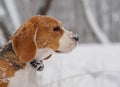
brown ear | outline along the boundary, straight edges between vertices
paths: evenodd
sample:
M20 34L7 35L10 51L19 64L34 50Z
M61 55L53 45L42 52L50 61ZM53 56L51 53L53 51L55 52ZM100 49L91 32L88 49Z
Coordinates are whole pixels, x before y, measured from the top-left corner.
M13 46L15 53L19 58L20 61L24 63L31 61L35 56L36 50L36 45L34 40L35 38L35 30L31 24L26 24L19 28L18 30L11 39L12 41Z

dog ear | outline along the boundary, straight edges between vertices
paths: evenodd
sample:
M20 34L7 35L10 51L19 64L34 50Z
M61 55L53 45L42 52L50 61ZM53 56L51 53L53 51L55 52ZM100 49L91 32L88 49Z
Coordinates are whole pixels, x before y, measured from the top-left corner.
M25 24L21 27L20 26L20 30L19 28L18 31L13 35L11 39L14 51L15 51L15 53L19 58L20 62L26 63L27 62L31 61L35 56L36 52L36 48L37 48L35 43L36 31L32 25L33 24L27 24L29 23Z

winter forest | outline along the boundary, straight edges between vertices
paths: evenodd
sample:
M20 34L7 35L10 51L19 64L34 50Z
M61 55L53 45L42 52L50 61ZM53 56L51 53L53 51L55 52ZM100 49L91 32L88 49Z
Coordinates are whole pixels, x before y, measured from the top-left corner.
M54 54L51 59L45 61L45 68L42 72L38 72L38 80L37 80L40 86L41 87L120 87L120 52L120 17L120 1L118 0L0 0L0 48L6 44L9 40L11 35L13 35L16 30L30 17L34 15L47 15L52 16L62 21L63 25L66 29L71 31L79 35L80 37L79 45L71 52L67 54Z

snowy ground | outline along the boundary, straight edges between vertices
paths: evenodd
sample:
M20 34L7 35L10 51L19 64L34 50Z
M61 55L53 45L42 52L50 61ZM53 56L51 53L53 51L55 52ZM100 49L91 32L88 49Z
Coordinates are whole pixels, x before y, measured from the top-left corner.
M120 87L120 44L104 45L98 45L94 44L92 45L79 45L75 50L68 54L57 54L52 57L52 58L45 62L45 68L42 72L38 73L39 77L37 78L39 79L38 81L40 85L40 87Z

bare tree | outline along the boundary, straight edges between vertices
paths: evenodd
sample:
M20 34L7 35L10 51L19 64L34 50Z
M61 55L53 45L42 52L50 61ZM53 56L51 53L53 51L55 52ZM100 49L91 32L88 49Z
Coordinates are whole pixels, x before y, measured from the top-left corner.
M0 27L1 27L4 34L6 40L8 41L10 37L10 34L6 26L3 22L0 21Z
M39 9L37 13L39 16L39 14L42 15L46 15L50 7L52 0L44 0L44 5L41 7Z

